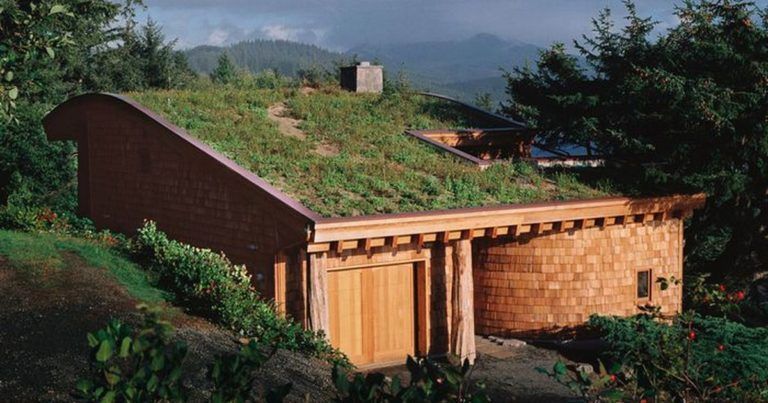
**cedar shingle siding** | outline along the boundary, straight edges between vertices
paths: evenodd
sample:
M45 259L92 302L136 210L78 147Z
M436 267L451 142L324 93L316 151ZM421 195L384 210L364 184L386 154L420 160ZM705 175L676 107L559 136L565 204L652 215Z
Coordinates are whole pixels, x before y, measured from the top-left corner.
M225 252L236 263L246 264L263 296L276 299L278 308L305 325L325 332L338 340L348 323L338 320L339 294L351 299L342 303L355 304L370 296L339 285L340 279L372 278L363 271L375 269L381 285L388 282L387 267L413 281L413 314L414 322L402 324L414 341L401 344L422 355L452 352L474 357L474 334L512 334L580 325L592 313L626 315L638 312L637 288L637 270L652 270L650 301L668 314L681 309L681 285L662 291L654 280L660 276L682 278L683 219L704 203L704 195L660 197L643 199L615 198L343 218L323 218L131 100L105 94L92 94L74 98L56 108L43 122L51 140L75 140L78 144L80 212L92 218L97 226L131 234L148 218L157 221L159 228L180 241ZM376 356L392 357L391 351L377 350L378 339L391 344L393 331L366 325L366 315L344 304L344 312L352 316L351 332L365 329L362 343L351 338L362 364L376 364ZM462 298L463 292L474 288L474 298ZM339 276L333 272L355 270L355 275ZM338 297L329 304L329 291Z

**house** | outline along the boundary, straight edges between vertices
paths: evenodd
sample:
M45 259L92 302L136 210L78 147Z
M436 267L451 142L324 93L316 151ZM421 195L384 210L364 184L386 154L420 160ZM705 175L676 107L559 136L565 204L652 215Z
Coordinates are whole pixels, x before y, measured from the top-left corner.
M287 178L268 182L130 98L108 94L87 94L68 100L53 110L43 121L49 140L75 140L78 145L78 194L81 213L92 218L97 226L127 233L135 231L145 219L157 220L159 227L180 241L224 251L234 262L246 264L258 289L268 298L273 298L281 310L312 329L321 330L360 367L401 362L407 354L432 355L451 353L474 360L474 334L507 335L580 325L592 314L634 315L645 302L659 305L666 314L681 310L681 287L659 288L654 279L683 275L683 220L704 203L704 195L678 195L644 198L613 197L416 211L407 210L416 203L409 198L404 210L393 214L321 215L286 193L303 195L301 185L290 185ZM416 148L422 144L399 134L391 139ZM376 152L365 144L365 153ZM437 155L435 161L451 158Z

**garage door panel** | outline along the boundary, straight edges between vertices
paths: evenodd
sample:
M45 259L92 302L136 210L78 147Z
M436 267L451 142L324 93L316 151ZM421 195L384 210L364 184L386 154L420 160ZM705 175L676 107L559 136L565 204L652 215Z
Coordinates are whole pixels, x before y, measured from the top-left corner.
M403 265L373 269L374 281L374 298L376 302L377 311L374 324L374 361L378 362L397 361L404 358L408 354L412 354L414 349L413 282L413 265Z
M362 295L359 291L362 287L362 273L351 271L345 272L329 273L328 280L329 304L335 308L335 314L329 317L331 343L346 353L353 362L366 359L363 346L363 323L360 319L362 315Z
M361 365L405 360L406 355L414 353L415 339L414 290L414 264L405 264L346 270L329 271L328 276L328 285L330 316L330 337L332 344L346 353L355 364Z

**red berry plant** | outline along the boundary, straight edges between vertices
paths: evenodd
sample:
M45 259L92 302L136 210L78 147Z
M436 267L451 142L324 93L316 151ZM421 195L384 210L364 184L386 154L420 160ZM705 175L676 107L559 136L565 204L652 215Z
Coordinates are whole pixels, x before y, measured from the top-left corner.
M670 321L651 315L643 314L628 318L600 316L590 318L589 325L600 333L607 346L600 359L611 364L614 376L609 376L610 383L617 379L611 389L618 389L620 393L612 392L608 395L626 401L654 400L662 401L764 401L768 396L768 329L761 327L749 327L722 317L706 316L691 311L679 315Z
M750 311L748 305L747 294L743 287L721 283L713 283L708 281L708 275L699 275L686 277L685 285L686 289L684 294L686 299L685 304L687 309L691 309L703 314L728 318L742 323L749 322L751 319L744 314Z

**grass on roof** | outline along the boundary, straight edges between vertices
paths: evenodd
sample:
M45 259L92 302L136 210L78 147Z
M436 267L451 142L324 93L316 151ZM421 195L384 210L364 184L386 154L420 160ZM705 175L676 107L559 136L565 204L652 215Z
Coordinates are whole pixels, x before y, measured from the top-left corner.
M479 127L447 101L416 95L394 92L386 95L354 94L331 87L309 93L293 88L269 89L246 89L229 86L205 86L192 90L172 90L132 93L128 95L166 118L323 216L345 216L429 210L605 196L605 192L591 188L562 173L547 178L525 163L496 164L483 172L402 133L406 129ZM293 117L303 120L299 127L307 134L304 138L283 135L268 117L267 108L284 101Z

